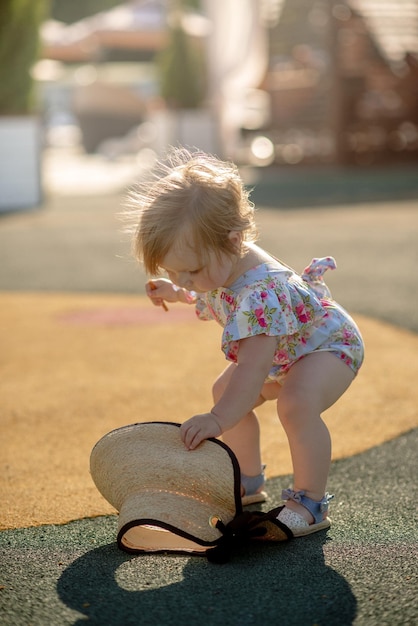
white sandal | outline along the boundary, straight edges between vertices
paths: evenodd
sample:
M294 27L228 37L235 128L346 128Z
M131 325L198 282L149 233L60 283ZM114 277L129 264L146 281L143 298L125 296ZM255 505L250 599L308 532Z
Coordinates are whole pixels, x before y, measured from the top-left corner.
M287 489L282 492L282 500L292 500L302 505L311 513L314 518L314 523L310 524L298 513L284 506L277 515L277 519L286 525L292 532L295 537L305 536L319 531L328 529L331 524L331 520L326 514L329 507L329 501L335 496L327 494L319 501L315 501L304 495L304 491L300 491L296 492L290 489Z

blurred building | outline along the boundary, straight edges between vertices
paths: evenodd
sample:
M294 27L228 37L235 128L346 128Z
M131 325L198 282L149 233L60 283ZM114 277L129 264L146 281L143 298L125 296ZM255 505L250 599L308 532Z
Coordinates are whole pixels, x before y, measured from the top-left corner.
M69 25L52 20L46 22L41 31L43 61L37 64L36 73L45 102L47 124L54 126L56 121L73 116L80 130L84 149L88 152L101 151L102 144L108 139L122 138L131 133L121 144L121 151L127 145L131 149L145 143L135 130L150 119L161 119L160 110L168 107L162 98L155 58L169 45L170 37L169 13L174 5L167 0L132 0ZM207 31L207 20L202 14L195 11L186 11L181 16L181 27L202 49ZM147 144L151 135L147 130ZM185 68L180 68L184 75Z
M418 161L418 0L201 0L201 13L183 15L183 28L206 46L208 65L208 96L203 106L212 110L223 138L225 156L253 165L332 163L359 165ZM163 104L158 96L158 78L154 70L155 55L167 45L169 1L165 0L135 0L68 26L47 22L43 28L44 58L65 66L66 81L44 84L50 103L59 93L68 98L82 130L85 149L93 152L106 137L121 136L150 117L157 120Z
M69 25L53 20L47 21L42 28L43 56L49 59L71 63L101 62L122 60L148 61L152 60L156 52L162 49L167 40L166 17L166 2L162 0L138 0L125 3Z
M262 131L271 144L273 162L290 164L307 163L374 164L380 163L417 161L418 155L418 0L270 0L277 10L269 30L269 68L260 87L269 94L271 103L271 121ZM252 141L257 133L250 129L243 136Z

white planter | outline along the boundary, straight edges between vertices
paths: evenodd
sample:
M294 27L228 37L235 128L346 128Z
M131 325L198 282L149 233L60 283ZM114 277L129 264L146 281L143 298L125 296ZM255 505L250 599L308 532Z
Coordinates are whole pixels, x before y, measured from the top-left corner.
M42 197L41 172L41 132L39 118L32 116L12 116L8 117L0 117L0 212L32 208L40 204Z
M181 110L162 110L154 112L149 119L155 126L155 139L154 148L157 153L161 154L165 152L169 146L182 146L190 148L197 148L208 153L216 154L219 150L218 135L218 126L213 112L206 109L183 109Z

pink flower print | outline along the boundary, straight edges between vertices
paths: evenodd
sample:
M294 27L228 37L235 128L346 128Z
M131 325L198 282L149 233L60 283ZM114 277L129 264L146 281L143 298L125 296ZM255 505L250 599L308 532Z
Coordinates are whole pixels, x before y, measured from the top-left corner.
M353 337L353 333L352 330L346 327L344 327L342 333L343 337L343 341L344 345L350 345L352 342Z
M350 339L353 337L353 333L352 330L346 327L344 327L343 330L343 337L346 339Z
M296 307L295 311L298 318L301 323L306 323L310 321L311 317L311 315L309 311L308 311L303 303L299 303Z
M287 351L283 349L282 349L278 351L277 351L274 357L274 362L278 364L287 363L289 359Z
M264 312L263 308L260 307L260 308L254 310L254 313L257 319L259 326L263 327L261 328L265 328L267 327L267 323L264 316Z
M263 300L267 298L268 294L268 292L266 291L262 291L260 294L261 299Z
M233 305L234 304L234 300L233 296L226 293L227 292L222 291L220 295L220 299L223 300L225 300L229 305Z
M228 346L227 355L226 355L228 359L234 362L238 361L237 360L238 351L239 343L238 341L231 341Z
M341 354L340 356L341 360L349 366L353 365L352 364L352 359L348 356L344 354Z

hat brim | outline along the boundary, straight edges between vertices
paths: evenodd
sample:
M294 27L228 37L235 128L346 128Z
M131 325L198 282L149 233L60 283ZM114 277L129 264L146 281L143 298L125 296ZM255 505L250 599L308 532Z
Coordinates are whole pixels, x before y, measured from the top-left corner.
M197 449L190 452L185 449L180 437L179 424L170 422L146 422L123 427L106 434L93 448L91 456L91 472L93 480L101 493L119 512L118 546L129 552L150 552L175 551L201 553L216 545L222 535L213 520L221 520L226 526L242 509L240 494L240 472L238 462L232 451L221 441L214 439L205 440Z
M219 519L229 521L231 517L231 508L217 506L211 502L202 502L183 494L161 493L139 493L132 496L123 504L119 516L119 527L117 540L120 548L130 552L162 552L169 551L199 553L205 552L207 548L215 546L223 535L214 524Z

